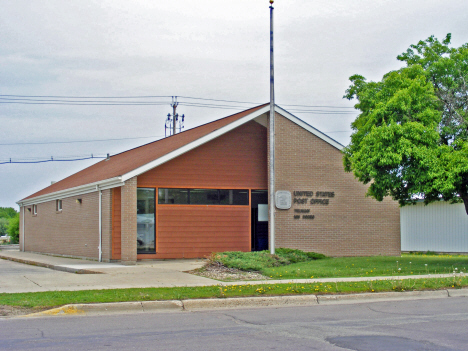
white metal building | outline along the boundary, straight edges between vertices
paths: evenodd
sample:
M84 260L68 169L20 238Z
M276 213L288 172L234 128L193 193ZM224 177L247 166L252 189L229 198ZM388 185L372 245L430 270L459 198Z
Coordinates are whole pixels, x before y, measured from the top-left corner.
M468 252L468 216L462 203L452 204L445 202L432 203L426 206L423 202L402 207L400 211L401 229L401 251L430 251L441 252L464 253Z

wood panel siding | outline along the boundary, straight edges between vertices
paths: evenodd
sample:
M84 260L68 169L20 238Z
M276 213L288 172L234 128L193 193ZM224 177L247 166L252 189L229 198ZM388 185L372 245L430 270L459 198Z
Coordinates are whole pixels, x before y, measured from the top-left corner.
M119 187L113 189L112 204L112 260L121 260L121 188Z
M267 188L267 129L253 120L228 133L139 176L138 177L138 187L219 188L233 189L238 188L252 188L263 189Z
M202 206L158 205L158 218L157 222L158 230L158 251L156 255L138 255L138 258L186 258L205 257L213 252L226 251L250 251L250 208L246 206Z

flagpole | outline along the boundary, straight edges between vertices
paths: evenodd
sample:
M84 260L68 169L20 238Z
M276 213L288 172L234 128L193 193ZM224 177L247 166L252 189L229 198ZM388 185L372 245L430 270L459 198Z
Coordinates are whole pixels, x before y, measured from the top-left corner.
M273 6L274 0L270 0L270 67L270 107L269 130L269 139L270 143L269 148L270 157L269 168L269 175L270 181L269 188L270 192L269 210L270 215L269 217L270 239L270 253L275 255L275 181L275 107L274 84L274 39L273 14L274 8Z

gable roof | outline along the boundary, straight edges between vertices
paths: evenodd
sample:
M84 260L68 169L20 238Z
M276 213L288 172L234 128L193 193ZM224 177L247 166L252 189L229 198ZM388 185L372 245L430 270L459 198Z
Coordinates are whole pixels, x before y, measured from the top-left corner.
M107 189L124 185L124 181L139 175L218 137L270 111L269 104L264 104L174 135L112 156L107 160L103 160L45 188L17 202L20 206L49 201L62 197L66 197ZM337 148L341 150L343 146L334 140L280 107L276 106L275 111Z

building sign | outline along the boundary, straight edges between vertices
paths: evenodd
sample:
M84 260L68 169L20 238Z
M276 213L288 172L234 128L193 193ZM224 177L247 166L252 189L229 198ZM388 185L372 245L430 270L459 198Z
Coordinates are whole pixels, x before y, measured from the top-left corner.
M317 206L328 206L330 202L330 199L335 197L335 193L328 191L294 191L294 195L293 202L294 205L307 205L316 207ZM294 219L314 220L315 215L310 214L310 208L302 208L298 209L294 209Z
M277 208L280 209L290 209L291 207L291 193L288 191L276 191L275 198L275 203Z

